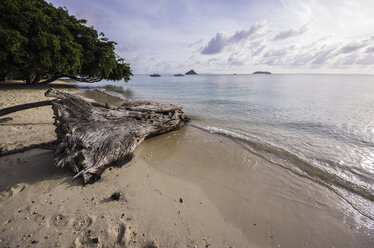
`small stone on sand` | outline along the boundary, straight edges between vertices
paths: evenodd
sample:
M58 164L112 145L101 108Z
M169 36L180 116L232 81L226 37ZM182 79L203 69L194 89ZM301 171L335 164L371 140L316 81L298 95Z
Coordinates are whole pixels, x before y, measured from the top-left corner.
M121 195L121 193L120 192L116 192L111 195L112 200L114 200L118 201L120 199Z

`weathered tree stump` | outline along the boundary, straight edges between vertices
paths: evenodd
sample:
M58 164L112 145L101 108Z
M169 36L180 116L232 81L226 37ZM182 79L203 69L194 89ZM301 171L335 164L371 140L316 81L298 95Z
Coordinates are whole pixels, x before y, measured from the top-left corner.
M49 89L44 95L51 97L56 97L58 101L52 101L52 107L54 114L57 138L57 148L55 154L55 161L57 166L69 166L76 173L75 177L81 176L84 183L92 183L100 179L101 175L108 166L120 166L131 160L133 151L145 138L175 130L183 126L188 120L183 111L181 105L162 104L156 103L133 101L125 102L121 107L114 107L107 105L99 106L95 106L81 97L53 89Z

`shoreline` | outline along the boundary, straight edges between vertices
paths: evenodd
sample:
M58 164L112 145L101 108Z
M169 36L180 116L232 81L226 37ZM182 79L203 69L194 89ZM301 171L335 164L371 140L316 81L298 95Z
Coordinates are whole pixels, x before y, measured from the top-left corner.
M335 176L339 171L332 171L326 170L323 163L315 163L313 159L304 157L303 154L298 154L278 146L265 142L261 142L259 138L254 138L240 131L226 127L217 126L213 123L203 123L199 121L202 117L188 115L192 118L190 124L206 132L213 134L222 135L241 143L244 148L255 154L264 158L269 162L281 167L294 173L301 177L305 177L331 190L341 197L356 210L359 214L368 218L373 222L374 220L373 203L373 192L370 186L352 183L348 177ZM83 89L81 94L88 98L92 98L98 101L109 102L113 105L119 106L122 101L129 100L134 94L130 88L125 89L121 86L107 85L102 85L97 88ZM325 162L333 166L335 162L327 159Z
M4 246L31 245L36 240L41 248L49 245L76 246L119 246L127 241L130 247L143 247L149 245L164 247L202 247L206 246L219 247L332 247L370 247L373 243L372 230L362 225L350 207L334 193L318 184L273 165L246 150L233 140L221 135L214 135L190 126L177 131L148 139L135 150L135 158L123 167L105 171L101 180L94 184L82 187L78 181L73 181L71 172L66 168L55 168L53 164L53 152L37 149L0 158L0 182L1 198L0 205L1 241ZM23 111L10 115L17 117L5 128L11 128L13 124L26 124L17 118L35 117L32 128L44 123L40 129L32 129L36 135L45 138L51 135L45 128L50 124L54 133L53 121L48 114L40 115L40 108L36 113L22 116ZM123 197L117 202L107 200L114 191L120 191ZM13 137L21 136L19 129L15 129ZM18 140L25 139L27 129ZM92 243L97 236L99 244Z

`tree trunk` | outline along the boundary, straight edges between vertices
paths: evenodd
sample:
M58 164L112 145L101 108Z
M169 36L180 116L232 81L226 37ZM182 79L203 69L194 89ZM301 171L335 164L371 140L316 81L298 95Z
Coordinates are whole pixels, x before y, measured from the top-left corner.
M36 84L40 81L41 77L39 72L37 72L33 80L32 84Z
M0 109L0 117L12 113L23 110L33 108L45 106L52 105L52 102L58 100L47 100L43 101L35 102L19 105L18 105L2 109ZM92 105L96 107L107 108L107 105L100 103L94 102L90 102Z
M108 166L122 165L131 160L133 151L145 138L178 129L184 125L189 119L185 116L181 105L162 104L145 102L127 102L119 107L112 107L107 104L107 108L95 107L83 98L53 89L46 91L46 96L55 97L60 100L52 102L52 107L54 112L57 138L58 144L55 154L55 161L57 166L69 166L76 173L75 177L81 176L84 183L92 183L100 179L101 175Z
M0 82L6 81L7 76L9 72L10 71L6 71L6 72L0 75Z
M39 82L39 84L48 84L60 78L62 76L55 76L57 75L53 76L50 78L44 81Z
M23 71L23 73L24 79L27 85L31 85L32 83L32 73L31 73L28 71Z
M32 83L32 81L30 75L27 75L25 78L26 85L31 85Z
M2 109L0 109L0 116L6 115L11 113L27 109L32 108L45 106L52 105L52 101L54 100L45 100L47 101L42 101L30 103L19 105L14 106Z

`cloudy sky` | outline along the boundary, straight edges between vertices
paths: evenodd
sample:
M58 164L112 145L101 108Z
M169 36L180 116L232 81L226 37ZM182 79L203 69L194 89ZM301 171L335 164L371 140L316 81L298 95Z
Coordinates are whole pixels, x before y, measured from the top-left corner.
M80 18L85 19L100 32L104 32L108 38L117 42L117 53L129 63L135 73L183 73L192 68L201 73L251 73L257 70L267 70L278 73L374 73L374 0L105 0L48 0L55 6L66 6L70 13Z

